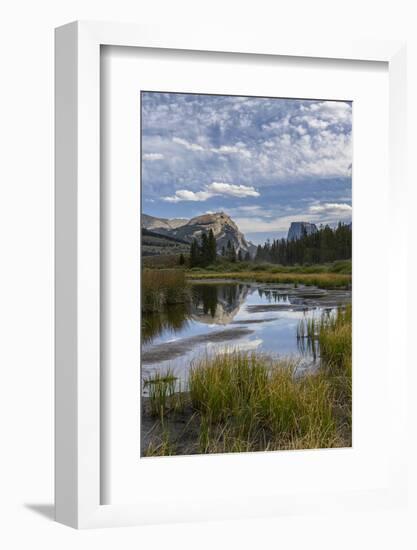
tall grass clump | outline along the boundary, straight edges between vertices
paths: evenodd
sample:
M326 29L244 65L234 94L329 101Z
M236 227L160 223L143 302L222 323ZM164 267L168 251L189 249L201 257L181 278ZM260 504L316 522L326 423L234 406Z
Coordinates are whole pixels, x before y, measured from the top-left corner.
M232 416L240 413L251 406L265 390L268 382L268 367L264 359L254 354L247 354L235 352L207 357L201 360L191 369L189 377L189 387L192 404L202 415L214 422L221 422Z
M241 352L234 352L205 358L192 368L189 380L189 388L192 405L201 417L200 444L200 452L226 452L306 448L338 447L344 445L343 436L338 429L338 424L334 414L334 389L322 373L310 375L302 378L295 376L296 364L290 361L272 361L259 354L249 354Z
M340 421L344 424L347 432L351 433L352 411L352 306L350 304L343 308L339 308L335 316L331 317L321 326L319 337L320 352L325 370L334 387L339 410Z
M190 297L190 291L187 285L184 271L171 269L163 270L155 270L145 269L142 273L141 287L142 291L142 311L147 312L162 311L168 305L178 304L187 302Z
M344 307L339 307L335 315L325 316L321 318L318 333L318 337L320 345L321 356L329 366L346 368L351 364L352 350L352 306L349 304Z

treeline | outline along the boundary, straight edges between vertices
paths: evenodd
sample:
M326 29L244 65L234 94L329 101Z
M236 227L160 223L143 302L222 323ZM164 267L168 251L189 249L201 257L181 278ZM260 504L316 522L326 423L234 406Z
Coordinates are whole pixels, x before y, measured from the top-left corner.
M266 262L284 265L305 264L324 263L339 260L351 259L352 255L352 234L351 225L347 225L340 223L334 230L328 226L321 226L317 232L309 235L305 232L303 236L295 240L280 239L271 241L267 240L264 245L258 245L255 260L257 262Z
M226 246L222 247L220 259L233 263L243 261L247 262L268 263L291 266L297 264L319 264L351 259L352 255L352 226L339 223L335 230L328 226L321 226L318 231L309 235L304 230L304 235L295 240L279 239L271 241L267 240L264 245L258 245L256 254L253 261L249 252L236 251L233 241L229 240ZM189 261L189 267L206 267L215 263L218 258L216 241L212 229L207 233L203 233L200 241L196 239L191 242ZM180 265L184 265L186 261L182 253L179 259Z

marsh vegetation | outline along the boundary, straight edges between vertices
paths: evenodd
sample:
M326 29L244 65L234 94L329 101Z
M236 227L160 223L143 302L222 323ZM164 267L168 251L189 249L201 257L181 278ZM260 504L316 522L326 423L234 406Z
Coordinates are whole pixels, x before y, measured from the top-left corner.
M241 262L231 263L222 258L212 265L190 269L186 267L152 269L146 268L142 271L142 456L343 447L351 446L351 343L352 317L350 301L351 260L340 260L326 264L284 266L267 263Z
M185 454L345 447L351 446L351 308L347 306L338 310L334 316L323 315L313 329L310 323L301 337L319 341L321 348L322 366L316 373L304 375L297 373L297 362L293 360L275 361L265 355L254 352L248 353L236 351L203 357L192 366L186 391L180 393L176 392L174 376L168 372L165 376L157 375L144 382L153 388L146 401L145 409L153 421L150 438L144 452L146 456L173 454Z
M184 271L171 269L151 270L144 269L142 273L141 287L142 291L142 311L147 312L160 312L165 310L169 306L186 303L190 295L186 280Z

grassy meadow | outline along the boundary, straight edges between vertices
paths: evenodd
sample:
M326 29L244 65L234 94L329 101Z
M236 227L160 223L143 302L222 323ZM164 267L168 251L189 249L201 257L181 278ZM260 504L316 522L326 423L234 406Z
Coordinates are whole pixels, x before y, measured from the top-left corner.
M237 262L233 263L221 261L204 269L196 268L187 271L187 276L190 280L207 279L238 279L244 281L248 281L264 283L282 283L312 285L325 289L350 288L351 284L351 260L340 260L328 264L284 266L275 264L247 262Z

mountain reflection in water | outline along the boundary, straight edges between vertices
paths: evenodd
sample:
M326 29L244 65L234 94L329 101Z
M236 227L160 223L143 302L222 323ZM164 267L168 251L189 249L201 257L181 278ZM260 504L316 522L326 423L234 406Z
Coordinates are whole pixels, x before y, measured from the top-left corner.
M186 381L190 365L204 353L223 352L234 349L245 350L257 350L272 356L295 356L301 359L306 369L316 364L319 353L317 347L306 342L297 341L297 327L301 319L320 317L325 311L331 313L340 305L351 301L351 293L347 291L328 291L302 285L296 288L291 285L254 284L231 282L198 282L192 285L192 300L187 304L178 304L167 307L163 312L142 315L142 375L146 376L158 370L173 369L178 377Z

